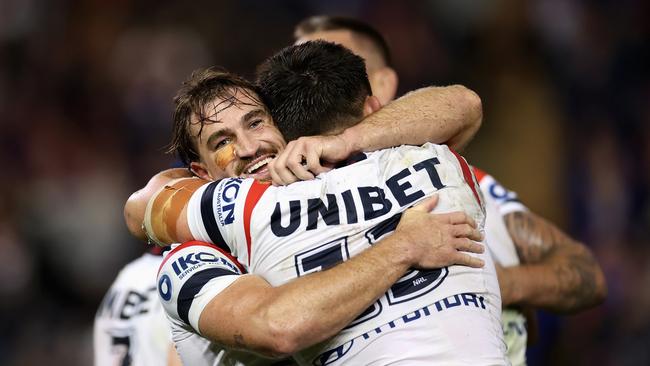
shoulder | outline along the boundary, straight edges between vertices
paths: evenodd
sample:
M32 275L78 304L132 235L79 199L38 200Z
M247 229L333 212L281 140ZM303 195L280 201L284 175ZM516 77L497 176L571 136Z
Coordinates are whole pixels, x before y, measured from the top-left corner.
M528 210L520 200L516 192L505 187L496 179L488 173L472 165L473 172L478 182L485 199L492 204L496 205L502 216L512 212L519 211L523 211Z
M203 309L211 299L226 288L240 276L245 273L243 266L233 257L223 250L207 243L196 241L191 241L177 246L165 256L158 272L157 283L158 294L167 313L176 323L180 322L183 327L198 330L198 319Z

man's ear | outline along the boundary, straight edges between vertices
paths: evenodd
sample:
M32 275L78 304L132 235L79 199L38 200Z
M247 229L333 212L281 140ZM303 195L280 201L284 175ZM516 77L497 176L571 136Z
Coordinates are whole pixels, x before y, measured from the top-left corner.
M397 73L391 67L385 66L370 75L370 81L372 89L373 95L377 96L377 97L384 106L394 99L397 91L398 81Z
M375 97L374 95L366 97L365 103L364 101L363 116L365 117L375 112L380 109L381 109L382 106L380 101L379 100L376 96Z
M199 162L194 162L194 161L190 163L190 170L197 176L205 180L209 180L209 181L213 180L210 174L203 163Z

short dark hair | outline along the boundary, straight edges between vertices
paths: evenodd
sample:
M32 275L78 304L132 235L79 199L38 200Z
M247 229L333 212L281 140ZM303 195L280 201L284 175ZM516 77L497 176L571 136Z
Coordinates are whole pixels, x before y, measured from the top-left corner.
M235 104L243 103L237 94L241 93L262 105L262 101L258 96L255 85L241 77L218 67L200 69L193 72L189 79L184 82L174 99L175 110L173 114L173 126L172 139L167 152L176 153L185 165L200 159L194 138L199 136L205 124L214 122L217 113ZM216 98L220 98L224 101L218 105L219 109L211 112L208 116L205 112L205 106ZM191 132L191 120L193 115L197 115L200 128L197 136L193 136Z
M363 59L340 45L323 41L313 41L285 48L258 66L257 83L262 98L266 104L277 126L287 141L303 136L325 134L352 125L360 120L363 115L363 107L367 96L372 95Z
M294 37L296 40L302 37L316 32L325 31L346 30L351 32L358 36L364 37L372 43L380 54L387 66L392 67L392 59L389 46L382 34L370 25L364 22L354 18L339 16L334 16L320 15L307 18L296 25L294 32Z

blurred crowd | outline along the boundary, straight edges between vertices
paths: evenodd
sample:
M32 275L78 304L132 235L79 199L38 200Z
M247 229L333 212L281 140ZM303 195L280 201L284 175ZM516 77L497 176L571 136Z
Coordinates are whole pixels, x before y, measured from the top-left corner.
M498 177L533 210L557 223L593 250L606 273L610 293L604 305L577 315L560 318L540 312L540 340L530 351L530 365L650 365L650 66L650 2L638 0L576 0L282 1L198 1L0 0L0 206L0 365L89 365L92 361L92 317L104 293L120 268L142 251L145 245L130 238L122 219L123 202L155 172L178 163L164 152L170 136L171 99L182 81L196 68L217 64L251 78L258 63L292 41L293 26L304 17L317 14L347 15L365 20L385 34L392 49L402 93L426 85L464 84L483 98L484 126L465 153L471 162Z

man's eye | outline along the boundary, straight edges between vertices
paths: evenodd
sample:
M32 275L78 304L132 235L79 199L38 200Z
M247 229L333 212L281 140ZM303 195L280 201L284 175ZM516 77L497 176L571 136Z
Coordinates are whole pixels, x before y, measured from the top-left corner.
M231 139L229 138L224 138L216 143L214 149L216 150L221 148L225 146L230 143Z
M259 119L257 120L255 120L250 123L250 128L255 128L259 127L263 124L263 120Z

